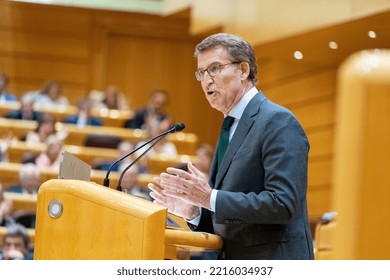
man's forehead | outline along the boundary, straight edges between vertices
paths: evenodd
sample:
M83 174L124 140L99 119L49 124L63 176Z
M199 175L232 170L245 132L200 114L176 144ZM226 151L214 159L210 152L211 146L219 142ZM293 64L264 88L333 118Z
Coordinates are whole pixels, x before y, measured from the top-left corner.
M224 48L220 47L215 47L217 48L212 48L200 53L198 56L198 68L206 68L211 65L214 64L222 63L226 63L226 60L228 60L228 56L227 52Z

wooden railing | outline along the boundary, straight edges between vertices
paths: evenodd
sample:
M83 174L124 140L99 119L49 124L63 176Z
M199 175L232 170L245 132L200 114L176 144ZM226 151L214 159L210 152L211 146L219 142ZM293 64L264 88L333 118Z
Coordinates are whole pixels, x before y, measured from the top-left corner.
M22 164L18 163L0 163L0 180L4 188L7 189L7 187L18 182L18 178L19 170ZM41 183L49 180L58 178L58 170L47 168L41 168ZM91 174L91 181L99 184L103 184L104 179L106 175L106 171L92 169ZM152 181L154 174L138 174L138 180L141 186L146 188L148 183ZM110 187L114 189L117 185L120 174L117 172L111 172L109 177L110 179Z
M91 115L95 117L101 118L104 126L120 127L124 127L125 122L133 117L134 113L132 110L123 111L121 110L97 109L91 109ZM52 114L55 117L56 121L61 122L66 118L70 116L78 113L78 108L73 105L70 105L62 107L50 108L43 107L36 110L39 112ZM14 110L18 110L20 107L20 102L9 102L0 104L0 116L4 116L8 113Z
M122 139L135 143L143 141L147 138L147 134L145 131L137 129L130 129L117 127L95 126L91 126L79 127L76 125L57 122L56 127L57 131L65 131L68 135L64 141L64 144L84 146L87 137L91 135L103 135L119 137ZM11 119L0 118L0 135L4 136L10 133L12 133L17 139L25 135L30 131L34 130L37 125L36 121L15 120ZM167 139L175 144L179 154L183 154L194 155L198 144L198 136L192 133L177 132L177 133L167 135Z

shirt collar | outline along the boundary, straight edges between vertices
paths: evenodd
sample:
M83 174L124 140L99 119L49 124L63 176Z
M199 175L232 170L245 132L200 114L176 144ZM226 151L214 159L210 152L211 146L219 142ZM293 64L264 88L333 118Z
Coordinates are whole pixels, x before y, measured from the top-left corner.
M246 107L251 100L258 92L258 91L256 87L252 87L249 91L244 94L244 95L240 100L232 109L229 113L228 115L235 118L237 120L239 120L241 117Z

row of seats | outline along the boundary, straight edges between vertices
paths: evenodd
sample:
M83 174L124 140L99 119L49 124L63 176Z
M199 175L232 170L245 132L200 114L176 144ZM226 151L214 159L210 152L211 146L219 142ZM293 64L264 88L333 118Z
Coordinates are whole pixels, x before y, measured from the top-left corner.
M91 115L95 117L99 117L102 121L104 126L119 127L123 127L126 121L134 116L134 112L130 110L123 111L110 109L92 109ZM59 122L64 119L79 112L77 106L71 105L67 105L66 107L54 108L49 108L45 107L39 109L39 112L52 114ZM18 110L20 107L20 102L8 102L6 103L0 103L0 116L4 116L8 113L14 110Z
M85 147L74 145L64 145L63 149L89 164L93 167L95 163L103 161L104 162L109 162L118 158L118 152L114 149L107 148ZM189 155L179 155L167 157L166 155L162 154L149 155L147 163L149 172L153 174L157 174L165 171L168 166L178 166L186 163L189 161L195 163L198 157ZM32 157L37 155L46 149L46 144L42 143L31 145L23 141L14 140L12 141L8 150L9 161L19 163L28 161L27 157Z
M0 181L5 189L6 190L9 185L16 182L18 180L18 176L22 163L8 163L0 162ZM42 183L48 180L58 178L58 171L50 168L41 168L41 183ZM104 179L106 175L106 171L93 169L91 172L91 181L99 184L103 184ZM139 174L138 178L140 185L146 188L148 183L152 181L152 180L155 175L151 174ZM114 188L117 186L120 175L118 172L110 172L110 187Z
M56 125L56 130L65 132L69 135L64 139L64 144L84 146L90 142L89 146L97 146L92 143L105 140L110 148L115 148L120 141L124 140L137 143L146 139L147 135L145 131L137 129L132 129L116 127L107 127L91 126L79 127L76 125L57 122ZM6 135L11 132L16 138L20 139L30 131L34 130L38 124L34 121L18 120L0 118L0 135ZM179 132L167 135L167 139L175 144L176 147L179 154L183 154L194 155L198 144L198 138L196 134L190 133Z

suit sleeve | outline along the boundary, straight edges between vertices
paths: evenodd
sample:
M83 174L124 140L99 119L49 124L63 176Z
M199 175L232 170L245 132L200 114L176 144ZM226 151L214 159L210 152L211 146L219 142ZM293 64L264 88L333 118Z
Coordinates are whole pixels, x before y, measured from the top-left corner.
M208 232L209 233L214 234L214 230L212 224L212 217L211 219L212 212L207 209L202 208L200 221L198 226L188 223L189 228L194 231L204 232Z

